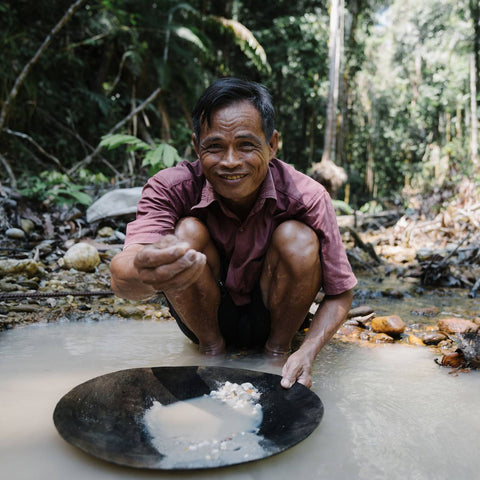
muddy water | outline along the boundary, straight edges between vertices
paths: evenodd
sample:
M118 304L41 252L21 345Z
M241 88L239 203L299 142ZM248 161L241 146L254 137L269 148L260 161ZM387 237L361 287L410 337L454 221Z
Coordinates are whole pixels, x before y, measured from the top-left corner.
M141 478L172 479L203 479L260 480L301 478L306 479L425 479L478 478L480 459L478 452L478 435L480 431L480 371L454 376L436 365L429 349L395 345L366 348L334 341L321 352L315 364L313 389L324 402L325 414L320 425L309 438L286 452L258 462L210 471L166 473L122 468L93 458L68 445L57 433L52 422L52 414L57 401L74 386L93 377L125 368L170 365L221 365L280 373L280 367L259 355L247 357L238 355L219 360L203 358L179 332L173 322L150 322L107 319L100 321L84 321L28 326L0 333L0 461L2 477L17 480L137 479Z

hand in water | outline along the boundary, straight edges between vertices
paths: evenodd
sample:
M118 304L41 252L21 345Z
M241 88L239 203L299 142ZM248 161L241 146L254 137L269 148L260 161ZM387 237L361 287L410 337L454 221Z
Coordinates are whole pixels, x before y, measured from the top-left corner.
M312 378L311 374L312 362L308 356L299 349L288 358L282 369L282 375L281 386L285 388L291 388L296 381L302 384L308 388L311 388L312 384Z

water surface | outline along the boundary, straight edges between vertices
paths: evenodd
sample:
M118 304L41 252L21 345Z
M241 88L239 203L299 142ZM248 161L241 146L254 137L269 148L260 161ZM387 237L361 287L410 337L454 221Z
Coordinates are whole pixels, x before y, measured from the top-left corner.
M18 480L57 480L137 479L141 478L262 480L321 479L369 480L380 479L476 479L480 470L480 457L478 453L478 437L480 430L480 371L454 376L434 363L432 351L427 348L392 345L366 348L334 341L324 348L315 362L313 389L324 402L325 412L322 422L310 437L291 449L267 459L243 465L199 472L153 472L116 466L89 456L66 443L57 433L52 420L53 409L60 398L76 385L97 376L126 368L179 365L221 365L280 374L281 367L260 355L231 355L223 359L209 359L198 354L194 346L180 334L174 322L156 322L110 319L99 321L87 321L31 325L0 333L0 463L3 477Z

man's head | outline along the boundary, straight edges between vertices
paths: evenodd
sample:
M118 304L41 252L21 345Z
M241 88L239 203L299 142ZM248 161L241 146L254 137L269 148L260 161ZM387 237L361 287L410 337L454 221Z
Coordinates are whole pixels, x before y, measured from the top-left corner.
M278 146L278 132L273 129L273 109L267 90L260 85L235 79L225 79L217 82L201 97L194 112L195 132L193 136L193 143L202 167L203 174L227 207L240 217L247 215L257 198L261 186L267 175L269 164L276 154Z
M264 86L258 83L234 78L222 78L215 82L206 89L199 99L193 111L193 119L194 133L197 140L200 138L201 130L204 124L210 126L211 117L218 109L226 107L239 102L248 101L255 107L261 116L262 124L262 129L265 135L265 140L269 141L274 131L274 110L270 94Z

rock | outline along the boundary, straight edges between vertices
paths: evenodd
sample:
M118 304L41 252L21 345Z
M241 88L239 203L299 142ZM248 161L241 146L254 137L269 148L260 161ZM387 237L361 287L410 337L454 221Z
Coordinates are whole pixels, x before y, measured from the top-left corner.
M13 259L9 260L0 260L0 277L8 275L14 275L23 274L32 277L43 273L43 269L41 265L35 261L31 259L24 259L20 260Z
M80 242L74 245L67 251L63 258L65 267L69 268L73 268L80 271L89 272L94 271L96 267L100 264L100 257L96 248L89 244Z
M15 239L24 239L25 237L25 233L22 229L16 228L8 228L5 233L8 238Z
M371 340L369 341L376 343L394 343L394 338L384 333L378 333L369 339Z
M35 226L32 220L22 218L20 221L21 228L27 235L33 232L35 228Z
M108 226L105 226L98 230L97 235L99 237L104 238L113 237L115 232L113 228Z
M422 339L412 334L411 333L408 337L408 343L413 345L417 345L424 346L425 344Z
M398 336L404 332L406 325L400 317L396 315L391 315L389 316L377 317L371 320L371 327L374 332L383 333L393 336Z
M415 315L420 315L430 317L436 316L440 313L440 309L438 307L434 306L429 306L427 307L414 310L410 312Z
M367 305L363 305L365 306L361 306L351 309L347 315L348 320L350 318L366 316L372 313L374 313L374 309Z
M382 296L396 299L400 299L404 298L404 293L401 291L397 289L393 289L387 288L387 289L381 291Z
M438 328L443 331L447 333L461 333L476 332L479 330L480 326L473 322L469 320L458 318L452 317L454 318L446 318L438 320Z
M137 205L141 197L141 194L143 187L133 187L135 188L119 189L108 192L92 204L87 210L86 214L87 222L90 223L106 218L135 213L137 209Z
M121 315L122 317L129 318L140 318L142 317L144 313L140 308L130 305L126 305L124 306L120 306L115 310L117 314Z
M341 327L340 327L336 334L339 336L351 337L360 338L361 331L363 330L359 328L354 325L345 325Z
M440 332L427 332L421 335L424 344L429 345L437 345L448 338L446 335Z

